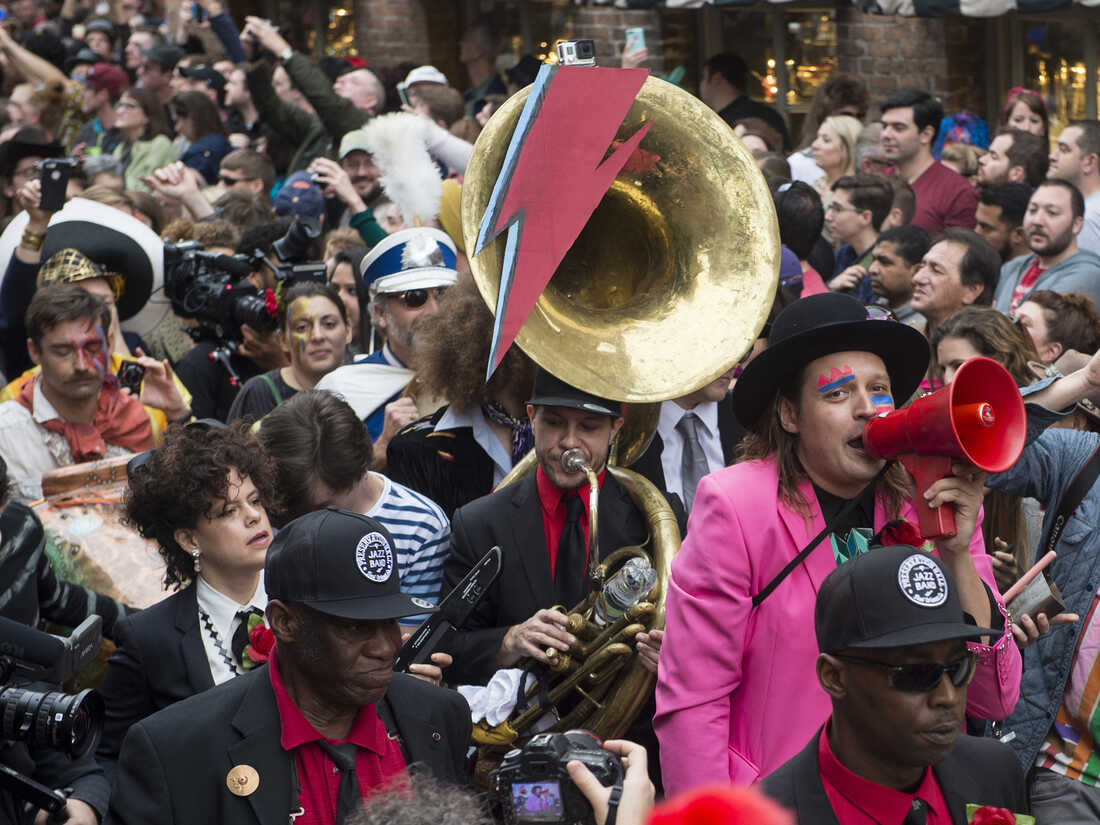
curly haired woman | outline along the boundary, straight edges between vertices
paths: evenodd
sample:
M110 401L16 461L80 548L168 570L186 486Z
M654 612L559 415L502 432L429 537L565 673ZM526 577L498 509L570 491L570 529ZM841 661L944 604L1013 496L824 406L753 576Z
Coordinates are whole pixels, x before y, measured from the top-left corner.
M144 537L156 541L166 567L165 586L177 592L157 604L118 623L115 629L116 651L110 661L100 689L106 706L106 719L98 756L111 769L130 725L171 704L233 678L264 657L259 643L245 651L251 629L261 617L268 601L261 577L272 531L267 513L275 495L273 466L243 425L225 428L194 424L169 430L163 446L132 461L125 505L127 522ZM252 634L258 643L263 628Z

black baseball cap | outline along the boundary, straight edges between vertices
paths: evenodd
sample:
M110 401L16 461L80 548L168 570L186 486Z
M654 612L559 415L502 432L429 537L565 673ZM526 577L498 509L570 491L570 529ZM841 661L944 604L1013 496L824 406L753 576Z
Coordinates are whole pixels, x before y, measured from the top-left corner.
M834 653L847 649L895 648L958 639L977 640L984 636L1000 637L1001 632L990 628L977 627L973 619L963 611L952 575L938 558L912 546L896 545L874 548L839 566L823 582L817 596L815 611L815 628L819 650L825 653Z
M527 403L533 406L555 406L572 408L619 418L622 414L622 406L620 402L607 399L585 392L565 382L540 367L536 371L532 398Z
M209 66L196 66L192 67L179 67L178 71L183 76L192 79L203 80L207 86L219 92L224 91L226 84L226 79L221 73Z
M378 520L331 506L294 519L279 532L268 549L265 566L265 587L269 598L304 604L324 614L356 620L388 620L435 611L437 607L430 602L401 593L397 559L392 536Z
M166 70L172 70L181 58L185 57L185 52L180 48L171 44L161 43L155 45L148 49L142 49L141 53L151 61L159 65Z

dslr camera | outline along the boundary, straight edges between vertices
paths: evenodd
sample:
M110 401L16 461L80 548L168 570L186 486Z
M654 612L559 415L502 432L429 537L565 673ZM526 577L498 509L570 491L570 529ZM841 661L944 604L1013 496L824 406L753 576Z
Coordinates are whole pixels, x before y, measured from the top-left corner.
M622 764L618 757L602 748L600 740L589 731L573 730L563 733L545 733L536 735L521 749L513 749L505 755L499 767L489 774L489 789L507 824L531 823L594 824L594 815L590 804L570 778L565 767L569 761L581 761L604 786L621 785L623 778Z
M56 751L78 759L93 751L99 741L104 719L104 702L96 691L87 689L73 695L61 691L39 689L68 681L95 659L99 652L102 620L99 616L90 616L67 637L54 636L0 616L0 741L24 743L31 748ZM64 792L49 788L4 764L0 764L0 793L24 801L32 810L41 808L54 814L64 807L66 799Z

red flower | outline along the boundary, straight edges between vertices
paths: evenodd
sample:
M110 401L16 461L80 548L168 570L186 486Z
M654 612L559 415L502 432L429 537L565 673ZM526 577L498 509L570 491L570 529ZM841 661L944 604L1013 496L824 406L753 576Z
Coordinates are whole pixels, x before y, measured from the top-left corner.
M253 667L267 662L275 645L275 638L273 634L261 620L253 626L249 633L249 643L245 648L243 658L246 663L246 667Z
M273 290L266 288L264 297L265 303L265 308L270 315L277 316L279 307L278 298Z
M906 545L918 548L922 545L923 539L918 528L909 521L902 519L898 519L887 524L880 533L880 542L882 546Z
M1014 813L1007 809L990 806L983 806L976 810L971 820L971 825L1016 825L1016 818Z

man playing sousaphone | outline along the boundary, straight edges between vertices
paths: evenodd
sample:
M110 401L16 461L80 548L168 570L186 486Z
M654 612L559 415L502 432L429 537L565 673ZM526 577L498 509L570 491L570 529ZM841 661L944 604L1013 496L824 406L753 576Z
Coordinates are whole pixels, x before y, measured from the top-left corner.
M549 609L555 605L576 606L587 593L589 486L584 472L567 470L561 459L568 450L578 450L599 479L598 549L601 559L623 546L644 544L648 533L644 516L638 511L624 487L605 470L611 444L623 423L622 405L572 387L540 368L526 410L532 424L537 470L518 481L457 509L452 522L452 552L444 566L444 594L454 588L490 546L499 545L503 551L501 571L461 630L455 631L445 646L455 660L444 676L449 682L485 684L499 668L512 668L525 656L548 664L547 647L564 652L577 640L566 628L566 614ZM638 635L637 642L642 661L655 671L662 632L658 630Z
M734 413L749 432L742 446L742 462L704 477L699 485L686 539L674 560L667 598L667 635L658 676L656 728L661 744L664 780L669 794L713 782L747 784L765 776L794 756L830 714L830 700L815 680L814 594L829 572L855 554L866 551L872 537L897 518L916 523L911 483L900 466L879 459L866 452L861 437L867 420L914 394L927 367L930 352L922 335L906 325L868 318L865 308L849 296L829 292L799 300L783 311L773 325L768 348L749 364L733 390ZM979 655L979 666L968 696L967 713L980 719L1003 719L1012 711L1019 693L1022 660L1008 627L979 529L984 475L972 466L955 463L951 475L932 484L924 495L933 508L948 504L955 507L957 536L935 540L935 551L958 583L962 608L979 626L997 629L1002 635L971 646ZM817 545L770 593L764 592L801 549Z

